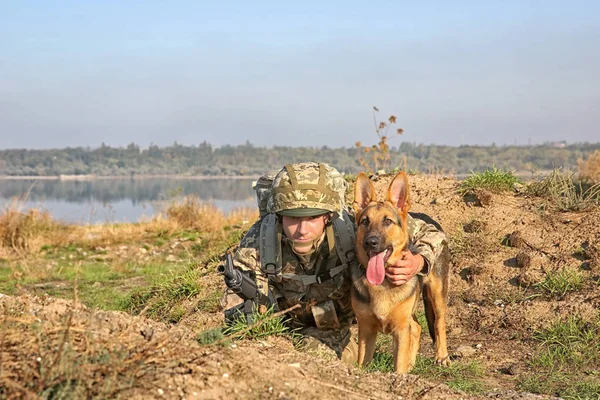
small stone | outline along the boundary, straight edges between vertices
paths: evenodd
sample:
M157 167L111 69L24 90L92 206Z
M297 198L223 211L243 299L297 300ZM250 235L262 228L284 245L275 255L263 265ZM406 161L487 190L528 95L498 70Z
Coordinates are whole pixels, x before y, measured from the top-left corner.
M476 351L473 347L465 345L461 345L454 352L456 356L461 357L468 357L473 356L476 352Z

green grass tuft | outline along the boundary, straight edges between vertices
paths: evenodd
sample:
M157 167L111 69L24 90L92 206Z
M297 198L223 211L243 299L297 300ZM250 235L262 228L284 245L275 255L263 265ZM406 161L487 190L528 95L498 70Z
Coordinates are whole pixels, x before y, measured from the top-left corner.
M479 361L475 360L465 362L459 361L453 361L450 366L446 367L433 364L433 359L423 357L418 354L415 366L411 373L416 374L431 379L439 380L444 382L453 389L460 390L469 393L480 393L485 389L484 385L480 380L484 373L484 367Z
M564 319L556 320L546 327L535 332L532 338L538 342L536 353L530 363L532 372L521 378L517 385L519 389L535 393L559 396L566 399L596 399L600 390L600 377L598 373L600 366L600 321L592 322L586 321L577 315Z
M546 276L545 280L537 284L536 287L546 292L549 296L557 298L563 298L567 293L580 290L583 282L583 274L579 271L573 268L570 268L552 272L549 272Z
M289 326L289 317L284 315L273 318L273 308L271 308L265 313L261 314L257 312L252 313L254 322L252 327L248 327L245 317L241 316L223 330L223 334L230 337L238 339L257 339L272 336L288 336L294 339L298 337L297 331Z
M494 166L493 168L489 168L482 172L472 172L470 177L464 180L460 185L458 191L461 194L465 194L474 192L479 189L483 189L492 192L497 193L514 190L515 185L521 181L510 171L501 170Z

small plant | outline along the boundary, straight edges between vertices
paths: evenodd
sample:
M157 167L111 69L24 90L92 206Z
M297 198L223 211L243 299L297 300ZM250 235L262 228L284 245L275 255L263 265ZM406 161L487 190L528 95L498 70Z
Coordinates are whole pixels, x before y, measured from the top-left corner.
M446 367L435 365L432 359L423 357L418 354L415 366L411 373L427 378L445 382L450 387L456 390L460 390L469 393L481 393L484 389L484 383L479 379L483 376L484 368L479 361L474 360L466 362L459 361L454 361L450 366Z
M491 289L488 297L490 304L501 305L512 305L524 302L531 299L539 296L539 294L529 295L527 288L515 287L511 287L503 288L499 286L496 286Z
M201 294L202 289L200 285L200 271L193 266L189 266L186 270L170 277L162 278L153 285L149 287L134 292L123 302L128 312L136 314L144 311L147 316L172 323L176 323L183 318L185 311L181 306L180 302Z
M521 378L518 384L519 389L537 393L559 396L566 399L595 399L600 391L600 381L597 376L597 372L600 365L600 344L598 340L600 333L600 321L592 322L586 321L577 315L567 318L554 321L546 327L535 332L532 338L538 342L535 356L529 363L533 372Z
M371 169L371 166L365 157L360 157L360 163L370 174L382 170L386 170L390 159L390 155L388 141L388 133L391 126L395 124L397 119L395 115L390 115L387 120L387 122L382 121L378 121L376 114L380 110L376 107L373 107L373 116L375 127L375 131L379 139L378 143L369 147L363 147L361 142L356 142L355 146L362 149L365 155L370 154L371 161L374 169ZM403 134L403 129L398 128L395 132L399 135Z
M536 286L544 291L552 297L562 298L569 292L580 290L583 282L583 276L581 272L570 267L569 269L565 269L548 273L545 280L536 285Z
M253 312L252 316L254 323L249 327L244 316L240 316L229 326L223 330L223 334L232 338L241 339L257 339L272 336L291 336L294 340L298 335L297 331L289 326L289 318L284 315L275 316L272 306L266 313Z
M585 189L581 182L576 183L573 178L573 174L562 174L559 169L555 169L547 176L531 184L527 188L526 193L529 195L546 199L546 201L543 205L544 208L551 206L557 207L561 211L584 211L593 206L600 204L600 183Z
M466 233L463 226L458 226L449 237L449 248L451 259L456 263L466 260L470 260L477 264L479 260L481 260L483 255L494 249L495 245L492 240L491 236L484 231L470 233Z
M394 371L393 355L390 351L380 352L376 351L371 362L366 366L366 371L371 372L380 371L378 372L390 373Z
M464 180L459 187L458 192L463 195L474 192L481 189L496 193L514 190L515 185L521 181L516 177L513 172L509 171L501 170L494 166L493 168L477 173L471 171L471 176Z
M216 342L223 343L227 342L226 337L223 332L223 327L217 327L219 328L214 328L203 331L199 333L196 339L200 345L208 345L212 344Z

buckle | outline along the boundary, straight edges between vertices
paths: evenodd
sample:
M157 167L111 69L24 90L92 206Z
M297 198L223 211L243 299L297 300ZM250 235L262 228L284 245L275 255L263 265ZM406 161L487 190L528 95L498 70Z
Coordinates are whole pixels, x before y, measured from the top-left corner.
M266 275L276 275L280 273L282 269L281 267L277 269L277 265L275 263L265 264L263 271Z

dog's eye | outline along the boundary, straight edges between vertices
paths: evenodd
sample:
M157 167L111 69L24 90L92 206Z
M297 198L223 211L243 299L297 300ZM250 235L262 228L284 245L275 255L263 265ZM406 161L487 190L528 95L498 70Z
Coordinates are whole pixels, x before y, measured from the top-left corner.
M385 226L389 226L393 224L394 222L394 221L387 217L386 216L383 220L383 225Z
M365 226L368 226L369 225L369 221L368 217L366 217L362 219L360 223Z

